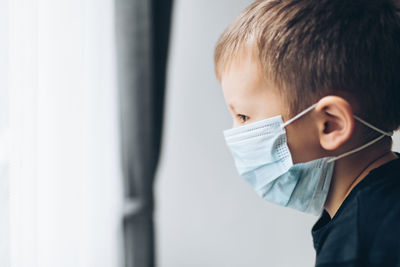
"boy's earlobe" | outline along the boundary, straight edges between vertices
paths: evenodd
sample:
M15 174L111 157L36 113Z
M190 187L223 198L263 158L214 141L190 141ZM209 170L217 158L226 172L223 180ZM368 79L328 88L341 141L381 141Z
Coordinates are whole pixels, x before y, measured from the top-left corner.
M333 150L337 149L350 138L353 132L354 128L354 122L353 113L350 104L344 99L340 97L336 96L326 96L319 101L315 109L319 114L318 118L318 122L319 137L320 143L323 149L328 150Z

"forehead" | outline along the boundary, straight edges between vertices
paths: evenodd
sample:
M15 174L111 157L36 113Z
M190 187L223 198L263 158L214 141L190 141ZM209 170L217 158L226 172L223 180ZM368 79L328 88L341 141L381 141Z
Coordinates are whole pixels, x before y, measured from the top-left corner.
M249 115L253 121L255 121L284 113L280 91L271 83L265 78L260 65L259 60L255 55L245 51L235 57L225 69L221 76L221 84L226 104L233 113Z
M265 87L266 83L262 73L258 58L253 54L255 53L248 49L242 49L224 66L224 70L221 75L221 84L223 92L228 104L229 105L236 101L236 98L241 98L246 96L246 95L255 93Z

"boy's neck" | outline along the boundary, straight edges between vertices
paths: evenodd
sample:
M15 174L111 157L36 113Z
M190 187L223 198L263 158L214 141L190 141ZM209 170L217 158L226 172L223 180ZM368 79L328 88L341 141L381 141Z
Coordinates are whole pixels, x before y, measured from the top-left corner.
M335 163L335 167L329 192L325 205L325 209L329 214L332 219L345 199L355 186L365 178L370 171L388 162L397 158L397 155L391 151L391 146L392 142L390 138L383 138L385 139L366 149L352 155L339 160Z

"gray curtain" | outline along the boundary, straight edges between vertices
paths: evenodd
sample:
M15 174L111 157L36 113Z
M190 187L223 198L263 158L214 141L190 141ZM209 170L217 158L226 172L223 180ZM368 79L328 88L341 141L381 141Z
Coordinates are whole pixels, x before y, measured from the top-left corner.
M172 0L116 0L115 7L117 47L118 75L119 89L120 93L122 166L125 185L125 196L126 202L123 222L125 246L125 261L127 267L148 267L155 266L155 254L153 212L154 208L153 185L160 152L163 116L164 96L166 77L166 70L172 6Z

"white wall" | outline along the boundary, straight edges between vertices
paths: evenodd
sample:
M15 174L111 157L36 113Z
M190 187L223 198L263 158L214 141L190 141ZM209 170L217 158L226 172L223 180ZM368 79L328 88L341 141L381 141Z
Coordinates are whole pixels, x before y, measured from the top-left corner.
M9 266L9 249L8 245L9 241L9 218L8 214L9 210L8 207L9 203L8 178L7 135L8 125L7 117L8 115L7 108L8 110L7 100L8 94L7 89L8 83L7 79L8 49L8 1L0 1L0 58L3 60L0 60L0 238L0 266Z
M222 131L231 126L231 118L226 109L220 87L214 76L213 57L213 49L218 36L233 18L252 1L246 0L193 1L176 1L174 17L170 59L164 139L162 159L157 178L156 193L157 200L156 213L158 252L158 262L160 267L192 267L275 266L312 266L314 262L314 254L310 230L316 218L270 204L259 198L250 186L236 174L232 158L224 142Z

